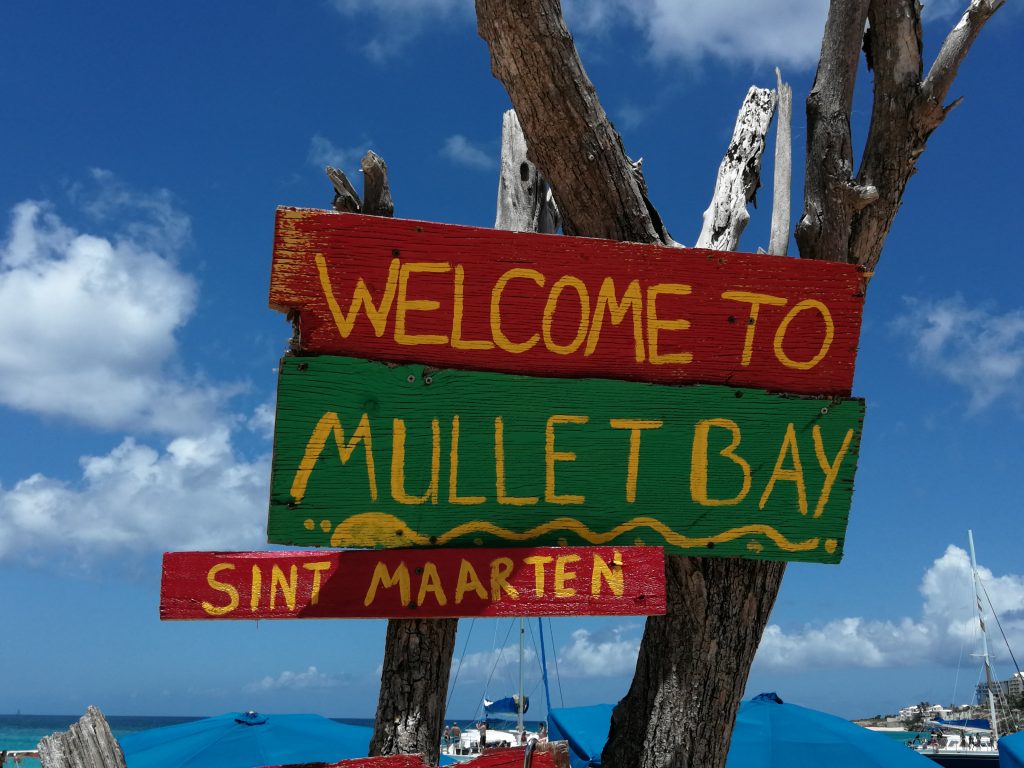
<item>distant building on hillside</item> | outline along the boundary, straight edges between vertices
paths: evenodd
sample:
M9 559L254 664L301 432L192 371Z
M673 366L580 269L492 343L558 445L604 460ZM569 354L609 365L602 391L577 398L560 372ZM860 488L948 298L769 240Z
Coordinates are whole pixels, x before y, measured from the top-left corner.
M1024 695L1024 673L1017 672L1012 677L1007 680L993 681L992 685L993 689L993 694L997 701L1003 700L1012 701ZM978 684L976 690L976 700L978 704L987 704L987 686L984 682Z
M944 719L949 715L949 710L937 704L923 709L918 705L913 705L906 707L900 709L898 719L905 722L912 720L921 715L924 719Z

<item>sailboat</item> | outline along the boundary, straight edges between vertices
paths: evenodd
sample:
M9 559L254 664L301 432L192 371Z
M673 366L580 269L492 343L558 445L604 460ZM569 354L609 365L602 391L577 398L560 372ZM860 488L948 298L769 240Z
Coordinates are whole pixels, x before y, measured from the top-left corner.
M544 738L543 734L529 731L525 728L524 717L529 707L529 700L524 691L524 660L525 626L524 619L519 618L518 693L498 700L483 699L484 718L475 728L468 728L460 733L458 738L442 744L442 753L458 760L470 760L484 750L521 746ZM506 727L492 727L494 719L503 726L511 721L512 717L516 718L514 730ZM540 637L543 658L544 641L542 629ZM545 691L547 692L546 670L544 670Z
M944 768L997 768L999 763L998 742L1000 732L996 709L993 679L987 636L984 606L982 600L982 586L978 571L972 530L968 530L969 551L975 600L980 630L984 671L987 695L988 727L983 727L984 721L964 721L960 722L928 721L927 725L938 729L932 740L917 747L920 753Z

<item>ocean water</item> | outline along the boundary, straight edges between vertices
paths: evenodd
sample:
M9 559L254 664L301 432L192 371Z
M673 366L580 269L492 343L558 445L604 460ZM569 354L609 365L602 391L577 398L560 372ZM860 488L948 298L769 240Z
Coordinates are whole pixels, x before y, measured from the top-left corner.
M34 750L42 738L58 731L65 731L82 716L80 715L0 715L0 750ZM122 716L105 716L115 737L121 737L135 732L202 719L198 717ZM338 722L373 727L373 718L335 718ZM37 760L25 759L20 764L25 768L40 768ZM461 718L457 720L464 728L475 721L471 718ZM527 729L536 730L538 721L526 721ZM448 724L457 721L449 718Z

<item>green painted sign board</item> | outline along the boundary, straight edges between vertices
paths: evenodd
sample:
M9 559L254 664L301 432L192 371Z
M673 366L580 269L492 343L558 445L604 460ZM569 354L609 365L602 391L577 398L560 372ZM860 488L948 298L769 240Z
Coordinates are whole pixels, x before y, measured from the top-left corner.
M653 545L675 553L835 563L841 559L864 414L863 400L779 395L760 390L708 385L675 386L600 379L559 379L405 366L323 355L281 360L268 533L269 542L292 545L375 548L573 545Z

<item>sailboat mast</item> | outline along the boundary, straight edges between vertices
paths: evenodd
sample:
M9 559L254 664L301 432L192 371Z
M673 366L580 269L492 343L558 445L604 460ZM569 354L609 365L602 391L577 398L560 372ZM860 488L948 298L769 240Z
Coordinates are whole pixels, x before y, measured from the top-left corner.
M980 580L976 560L972 531L969 528L968 533L971 564L976 604L981 633L985 676L991 725L994 743L999 739L993 692L993 683L982 599Z
M524 619L520 617L519 622L519 692L517 704L517 728L520 735L524 732L523 705L524 701Z

